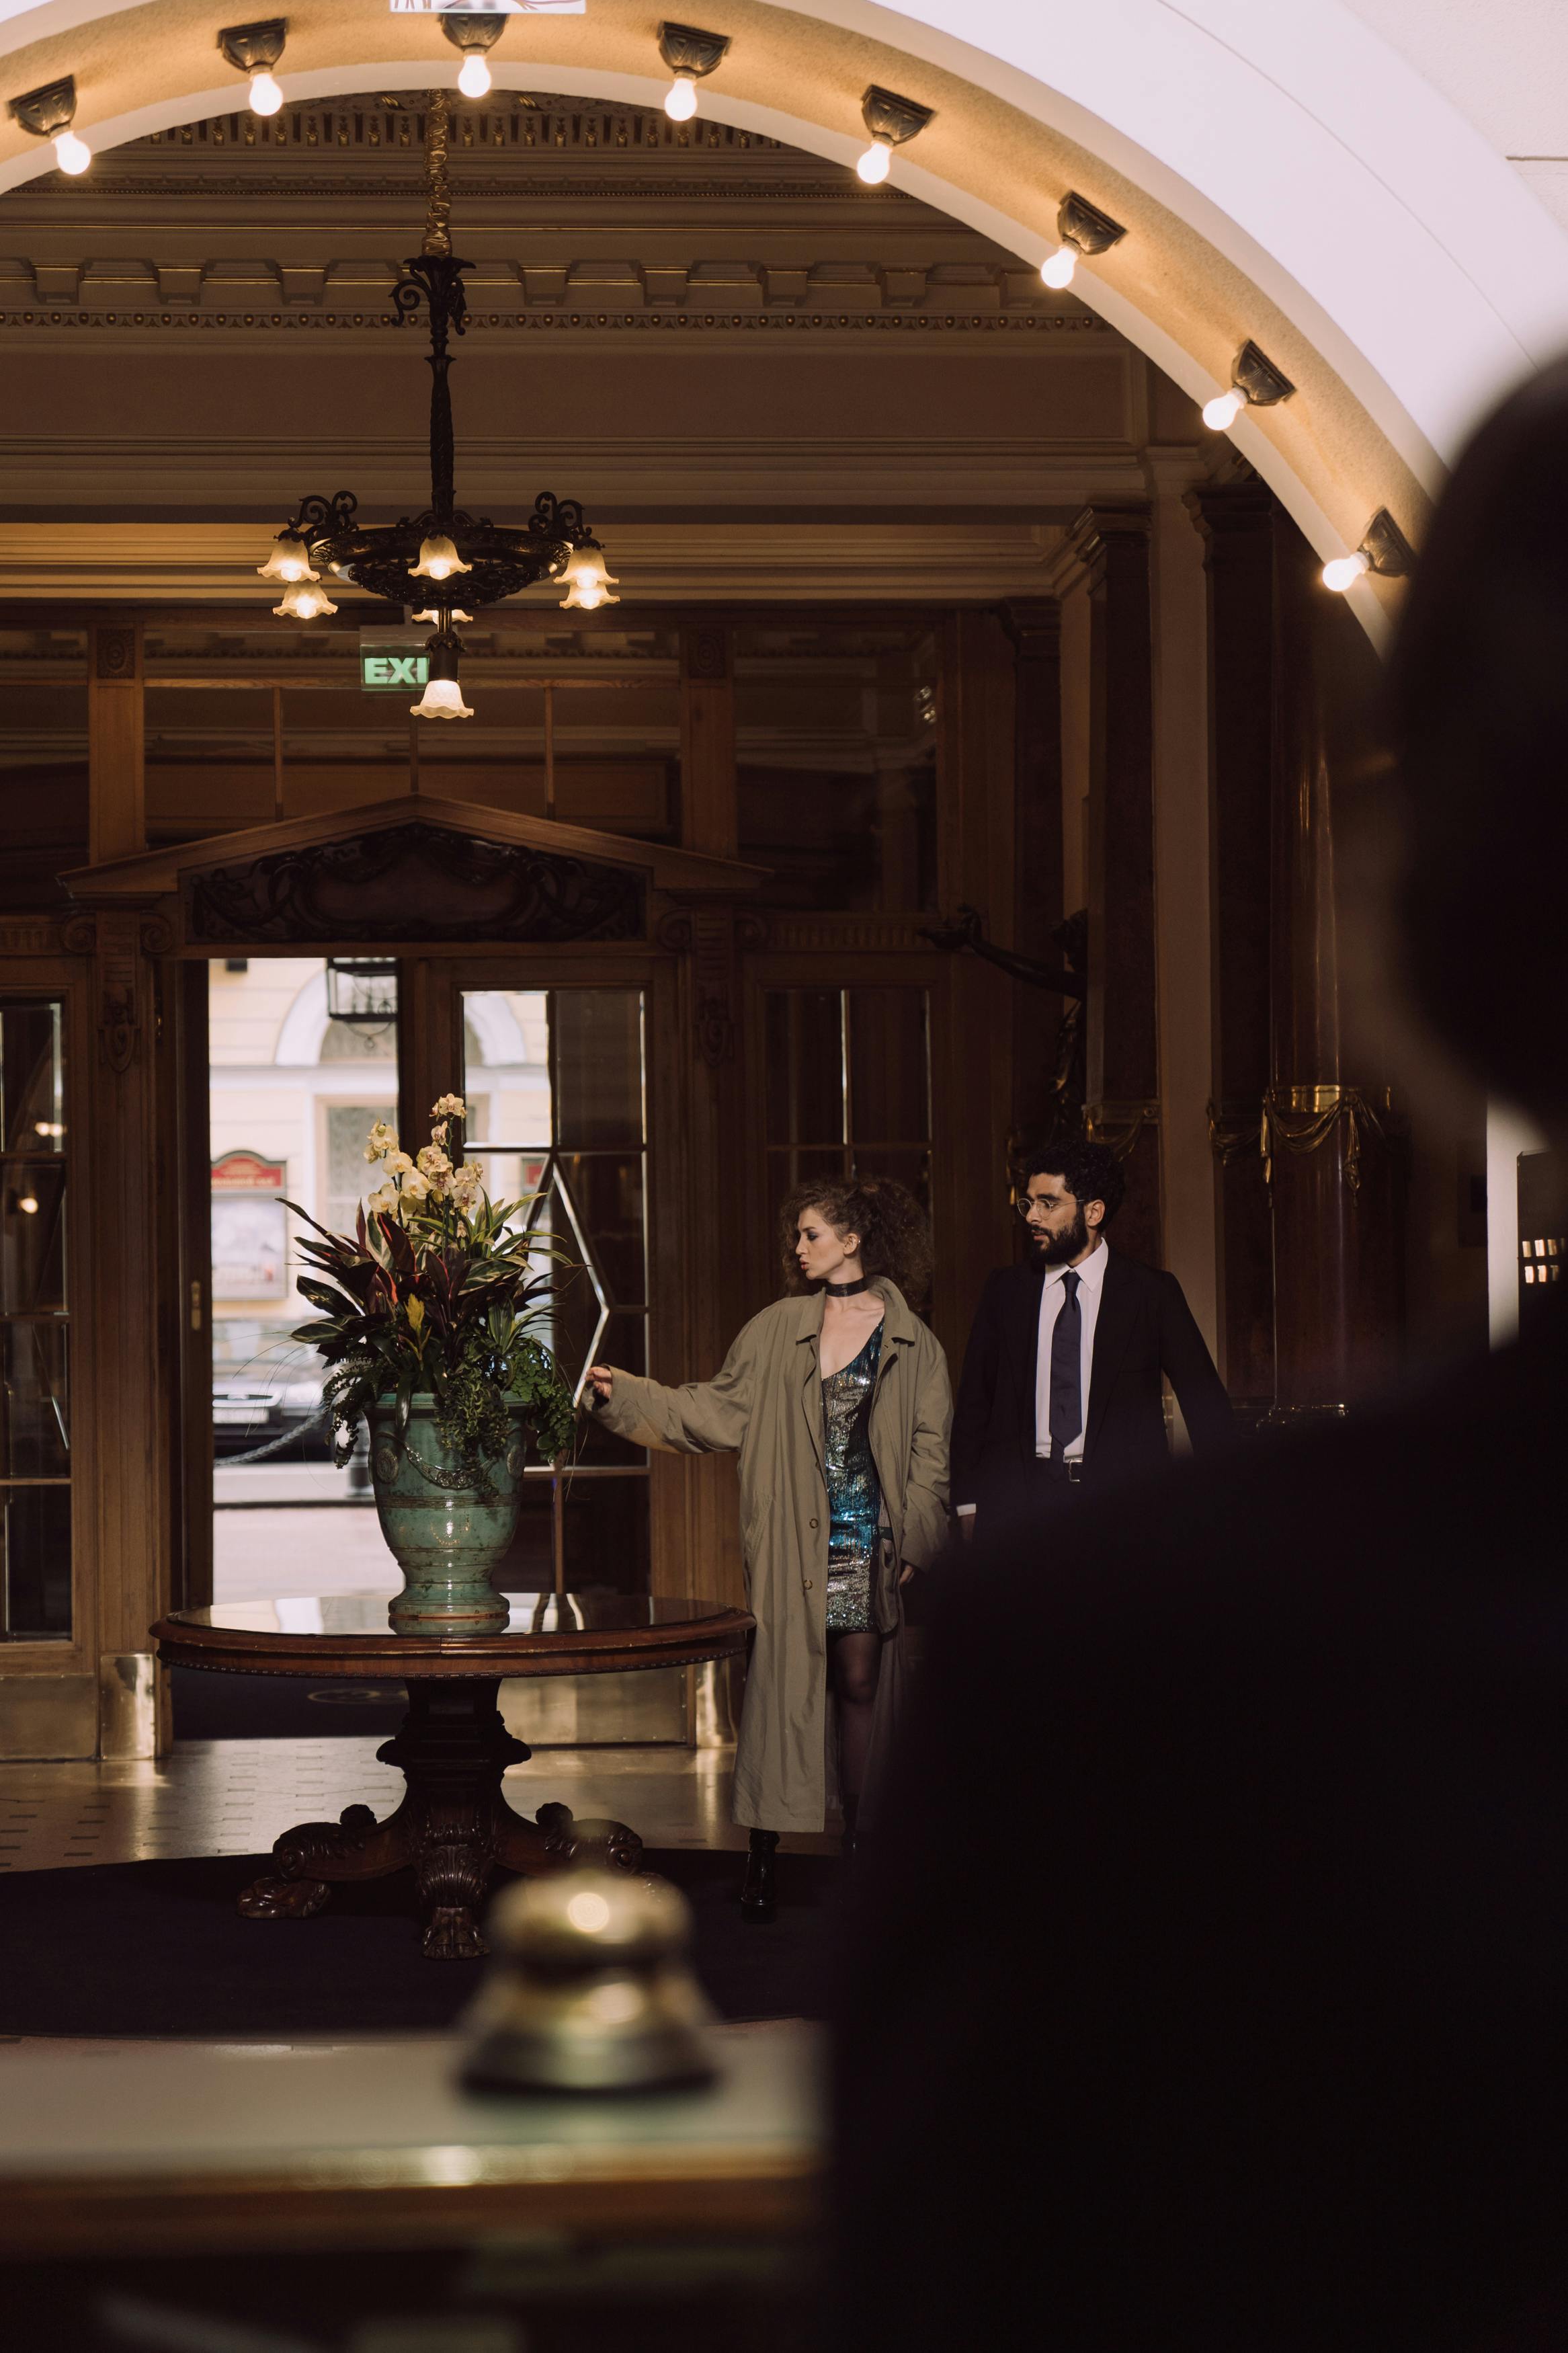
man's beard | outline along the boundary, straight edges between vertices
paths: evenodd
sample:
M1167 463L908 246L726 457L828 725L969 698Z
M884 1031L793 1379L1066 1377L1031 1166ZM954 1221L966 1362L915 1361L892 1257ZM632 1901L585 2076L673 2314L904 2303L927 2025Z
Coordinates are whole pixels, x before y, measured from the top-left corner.
M1052 1266L1069 1263L1088 1249L1089 1237L1084 1210L1081 1202L1078 1207L1075 1221L1063 1233L1053 1235L1047 1234L1037 1236L1035 1250L1041 1263Z

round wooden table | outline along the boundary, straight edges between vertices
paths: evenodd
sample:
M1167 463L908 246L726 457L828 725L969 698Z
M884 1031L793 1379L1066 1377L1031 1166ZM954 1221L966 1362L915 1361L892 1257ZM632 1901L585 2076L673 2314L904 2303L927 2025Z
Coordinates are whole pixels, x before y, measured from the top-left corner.
M475 1957L487 1951L475 1915L494 1868L537 1874L589 1858L613 1868L636 1869L643 1848L636 1832L621 1822L576 1820L563 1805L545 1805L531 1822L510 1810L500 1790L504 1770L531 1752L506 1730L496 1702L501 1679L642 1670L703 1662L742 1651L753 1620L745 1611L713 1602L587 1593L509 1595L509 1626L488 1635L399 1634L388 1628L386 1595L306 1596L174 1612L153 1628L164 1663L224 1673L299 1676L320 1681L404 1681L409 1706L400 1732L376 1753L405 1774L404 1800L384 1822L363 1804L346 1808L338 1821L299 1824L275 1841L276 1873L258 1881L240 1896L240 1912L253 1919L312 1916L327 1903L331 1882L373 1879L407 1866L413 1870L429 1958Z

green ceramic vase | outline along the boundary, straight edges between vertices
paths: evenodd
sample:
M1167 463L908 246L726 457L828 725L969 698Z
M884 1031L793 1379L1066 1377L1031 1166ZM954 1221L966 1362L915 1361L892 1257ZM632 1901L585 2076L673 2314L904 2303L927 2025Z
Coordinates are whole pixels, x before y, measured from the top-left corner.
M389 1617L395 1631L477 1633L498 1631L508 1623L508 1603L491 1586L491 1574L509 1550L518 1517L526 1451L525 1409L521 1402L511 1407L511 1437L503 1458L486 1461L491 1494L484 1496L468 1483L451 1450L443 1447L437 1425L433 1395L416 1394L403 1447L395 1444L395 1399L384 1396L370 1409L372 1479L381 1529L404 1577L403 1591L390 1603Z

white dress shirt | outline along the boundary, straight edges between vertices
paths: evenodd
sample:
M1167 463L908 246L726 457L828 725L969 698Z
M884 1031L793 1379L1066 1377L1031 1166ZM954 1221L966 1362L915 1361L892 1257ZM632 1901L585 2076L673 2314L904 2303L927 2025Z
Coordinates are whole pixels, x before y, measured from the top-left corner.
M1079 1277L1078 1301L1080 1321L1080 1398L1084 1424L1064 1450L1066 1461L1082 1461L1089 1406L1093 1343L1108 1255L1104 1240L1098 1240L1089 1256L1072 1269L1057 1265L1047 1269L1043 1287L1038 1326L1036 1398L1036 1454L1040 1459L1049 1459L1052 1450L1049 1430L1051 1349L1056 1322L1066 1296L1062 1278L1069 1271Z

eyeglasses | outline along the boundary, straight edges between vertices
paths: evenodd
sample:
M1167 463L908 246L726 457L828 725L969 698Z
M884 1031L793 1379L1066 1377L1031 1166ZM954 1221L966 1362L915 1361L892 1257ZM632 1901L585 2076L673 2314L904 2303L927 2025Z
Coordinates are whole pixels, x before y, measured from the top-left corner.
M1027 1222L1033 1210L1037 1208L1047 1215L1065 1202L1076 1202L1078 1198L1070 1195L1060 1197L1048 1194L1034 1197L1014 1195L1013 1207L1021 1220Z

